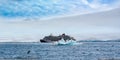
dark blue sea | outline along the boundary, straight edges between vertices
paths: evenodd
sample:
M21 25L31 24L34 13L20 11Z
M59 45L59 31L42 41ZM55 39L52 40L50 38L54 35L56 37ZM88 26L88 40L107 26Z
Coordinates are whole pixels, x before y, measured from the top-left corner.
M116 60L120 60L120 42L79 42L83 44L71 45L56 45L49 43L0 43L0 60L112 60L110 59Z

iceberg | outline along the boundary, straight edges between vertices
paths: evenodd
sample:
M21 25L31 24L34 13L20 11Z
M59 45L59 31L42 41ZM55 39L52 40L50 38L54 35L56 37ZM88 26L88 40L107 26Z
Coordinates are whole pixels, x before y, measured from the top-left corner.
M77 43L77 42L73 40L69 40L65 41L66 40L63 39L59 40L57 43L56 41L56 45L73 45Z

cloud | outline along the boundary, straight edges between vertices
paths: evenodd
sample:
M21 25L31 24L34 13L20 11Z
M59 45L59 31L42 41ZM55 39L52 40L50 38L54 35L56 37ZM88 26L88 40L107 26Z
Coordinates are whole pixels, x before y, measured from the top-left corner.
M120 3L120 1L116 0L82 0L83 3L94 9L101 9L101 8L109 9L113 8L118 7L117 4ZM103 10L104 10L105 9L103 9Z
M112 4L111 5L112 1L111 3L100 2L102 1L106 1L104 0L90 0L92 1L84 0L68 0L70 1L66 0L35 0L37 1L31 0L2 0L4 1L0 0L0 17L11 18L17 17L24 18L35 18L33 17L44 18L54 16L60 16L66 14L66 15L70 14L81 13L86 13L86 11L90 12L93 11L91 12L95 11L108 9L113 8L114 8Z
M102 5L97 1L99 0L95 0L91 2L93 3L89 3L87 0L82 0L83 3L89 6L90 6L90 7L95 9L100 7Z

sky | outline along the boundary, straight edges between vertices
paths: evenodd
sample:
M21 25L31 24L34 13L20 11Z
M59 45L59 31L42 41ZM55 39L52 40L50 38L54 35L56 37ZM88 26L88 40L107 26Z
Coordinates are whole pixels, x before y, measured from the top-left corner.
M87 12L92 12L108 10L118 7L120 7L120 0L0 0L0 17L5 18L47 18L57 16L67 15L70 14L68 15L77 14L83 14Z
M39 41L40 38L47 35L51 34L51 33L59 35L59 34L66 33L71 35L76 38L79 37L78 39L85 38L95 38L106 39L113 38L118 39L120 34L120 26L119 22L120 16L119 11L120 13L120 0L0 0L0 40L1 42L6 41L29 41L27 40L34 41ZM64 17L57 18L55 18L59 16L63 16ZM73 15L71 16L67 16L66 18L66 15ZM44 18L49 18L46 20L44 20ZM51 17L54 19L49 19ZM96 13L97 12L99 13ZM84 15L81 15L82 14ZM14 21L11 21L12 20ZM31 21L32 20L34 21Z

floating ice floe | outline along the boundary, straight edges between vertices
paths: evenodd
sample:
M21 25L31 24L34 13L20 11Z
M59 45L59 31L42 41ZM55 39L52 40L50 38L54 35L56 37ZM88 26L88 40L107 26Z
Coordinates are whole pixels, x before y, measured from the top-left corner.
M60 41L53 43L56 45L72 45L83 44L81 43L76 43L78 42L73 40L69 40L65 41L64 39L63 39L59 40Z

